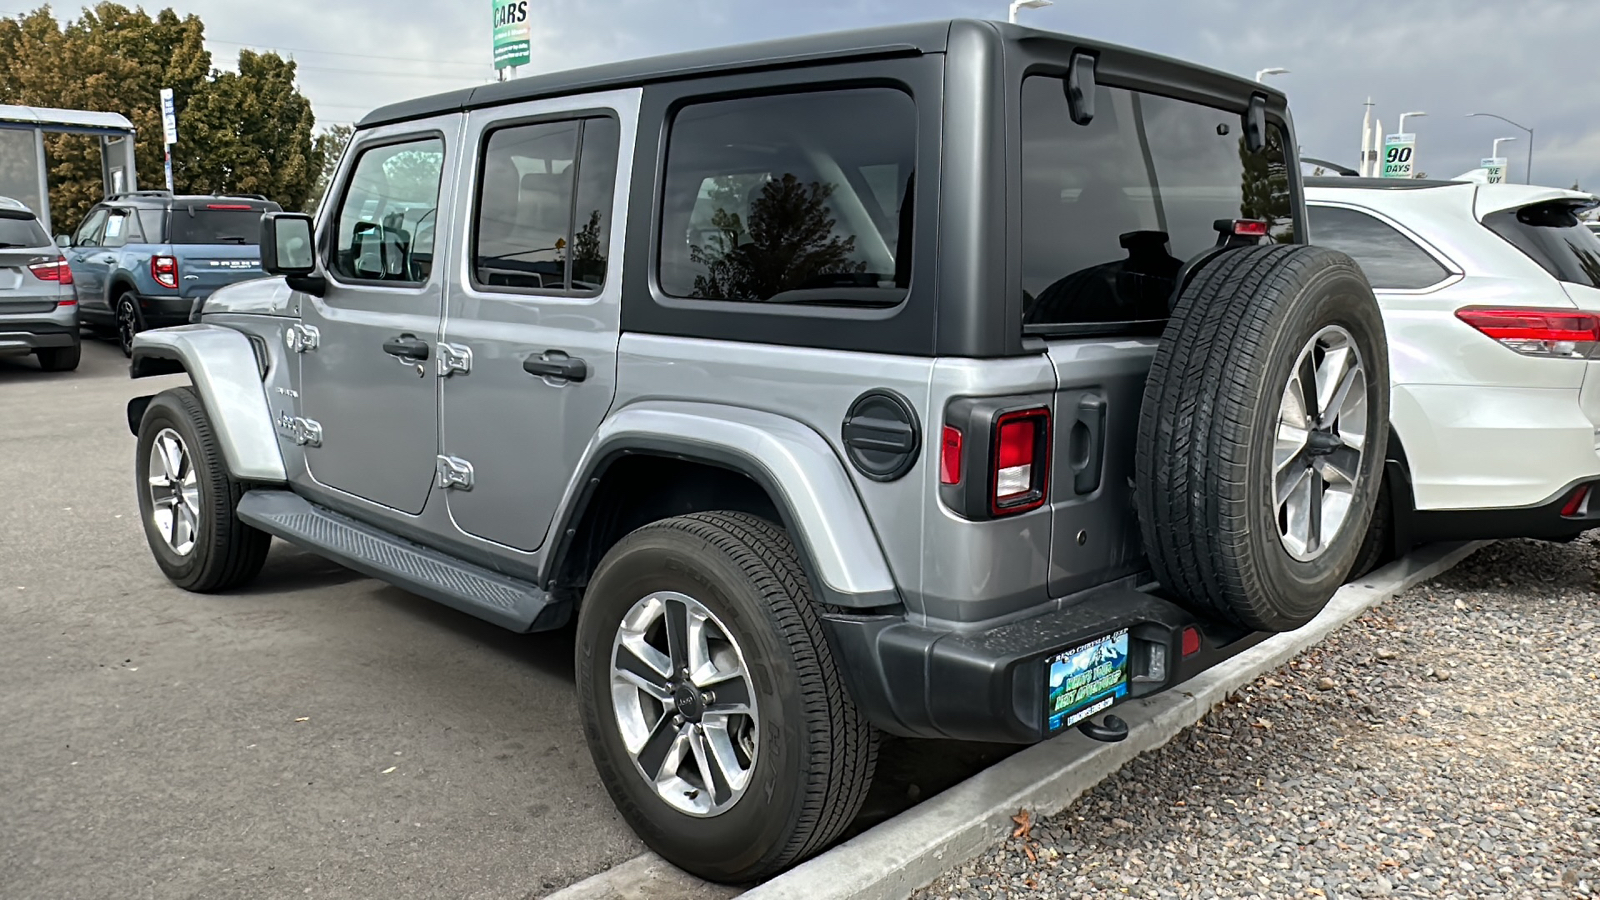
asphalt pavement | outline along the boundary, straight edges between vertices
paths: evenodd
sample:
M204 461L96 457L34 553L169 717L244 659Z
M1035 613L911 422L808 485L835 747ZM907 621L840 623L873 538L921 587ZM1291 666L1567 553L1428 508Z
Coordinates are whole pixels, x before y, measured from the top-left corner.
M172 588L152 562L138 521L126 400L184 382L183 376L133 382L114 346L86 340L82 367L74 373L44 374L30 358L0 359L0 544L0 896L12 900L274 897L533 898L637 855L642 849L598 783L579 729L572 693L572 633L517 636L277 543L258 582L248 591L215 597Z

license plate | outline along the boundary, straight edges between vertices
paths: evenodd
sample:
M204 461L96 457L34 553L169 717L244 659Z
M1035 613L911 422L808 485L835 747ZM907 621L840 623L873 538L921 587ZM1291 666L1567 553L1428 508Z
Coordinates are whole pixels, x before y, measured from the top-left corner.
M1129 677L1129 633L1125 629L1048 658L1045 665L1047 731L1053 732L1069 727L1109 707L1127 694Z

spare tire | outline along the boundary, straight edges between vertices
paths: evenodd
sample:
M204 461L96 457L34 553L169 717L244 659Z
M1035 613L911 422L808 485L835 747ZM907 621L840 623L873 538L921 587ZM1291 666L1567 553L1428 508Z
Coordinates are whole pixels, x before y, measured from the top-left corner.
M1255 630L1282 631L1298 628L1320 612L1355 564L1379 493L1389 406L1388 353L1380 310L1362 270L1345 254L1311 246L1273 245L1227 251L1201 268L1179 296L1147 378L1138 433L1135 494L1144 547L1158 581L1201 613L1215 615Z

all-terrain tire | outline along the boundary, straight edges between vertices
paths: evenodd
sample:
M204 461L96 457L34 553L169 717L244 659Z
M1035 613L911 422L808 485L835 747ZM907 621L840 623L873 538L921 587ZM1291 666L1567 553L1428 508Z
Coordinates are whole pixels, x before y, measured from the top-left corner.
M844 689L814 606L810 588L790 535L769 521L739 512L706 512L659 521L632 532L608 552L587 589L579 615L576 660L577 697L585 734L601 779L622 814L648 846L679 867L715 882L744 883L768 877L823 849L843 832L862 806L875 767L878 737ZM756 707L757 752L744 793L720 814L696 817L669 806L645 779L622 743L611 685L613 647L620 623L635 603L656 592L679 592L702 603L729 629L744 654Z
M1182 293L1164 333L1147 379L1138 433L1135 496L1145 550L1158 581L1198 609L1256 630L1281 631L1297 628L1320 612L1355 564L1379 490L1389 406L1388 356L1381 313L1365 276L1348 256L1328 249L1299 245L1273 245L1226 251L1203 268ZM1347 331L1365 370L1365 440L1344 521L1313 558L1297 559L1281 537L1273 455L1287 385L1303 350L1330 325Z
M1394 559L1393 514L1392 500L1388 480L1384 478L1374 510L1356 562L1350 573L1350 580L1362 577Z
M77 340L67 347L45 348L34 351L41 370L47 372L63 372L77 369L81 359L81 342Z
M272 537L237 519L237 504L247 488L228 473L221 449L200 398L192 387L184 386L163 391L151 400L141 420L136 451L136 480L142 525L156 562L168 579L181 588L200 593L223 591L243 586L257 576L266 558ZM199 507L192 548L179 554L162 535L153 513L156 501L149 484L151 459L157 437L169 429L180 438L194 475Z

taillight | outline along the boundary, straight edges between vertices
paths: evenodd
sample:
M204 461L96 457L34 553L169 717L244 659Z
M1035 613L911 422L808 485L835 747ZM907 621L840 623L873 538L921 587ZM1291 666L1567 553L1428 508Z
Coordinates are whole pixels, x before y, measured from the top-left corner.
M1246 237L1262 237L1268 235L1268 224L1265 220L1239 219L1232 222L1232 231L1234 235Z
M1015 514L1038 508L1045 503L1049 460L1050 413L1046 407L1039 407L1000 414L995 423L992 482L991 511L997 515Z
M69 265L63 260L57 260L48 262L35 263L28 266L31 273L39 280L57 282L64 285L73 285L72 272Z
M1590 493L1590 488L1587 484L1578 488L1566 503L1561 511L1561 516L1570 518L1583 516L1587 514L1588 500Z
M178 286L178 264L176 258L169 256L152 256L150 264L150 269L152 277L158 285L175 290Z
M1515 308L1467 307L1457 310L1456 316L1475 329L1521 355L1544 358L1584 359L1589 357L1600 342L1600 315L1574 310Z
M237 210L248 211L253 208L246 204L207 204L206 208L212 210Z
M940 483L947 485L955 485L961 483L962 471L962 458L963 436L959 429L948 425L943 427L940 463Z

